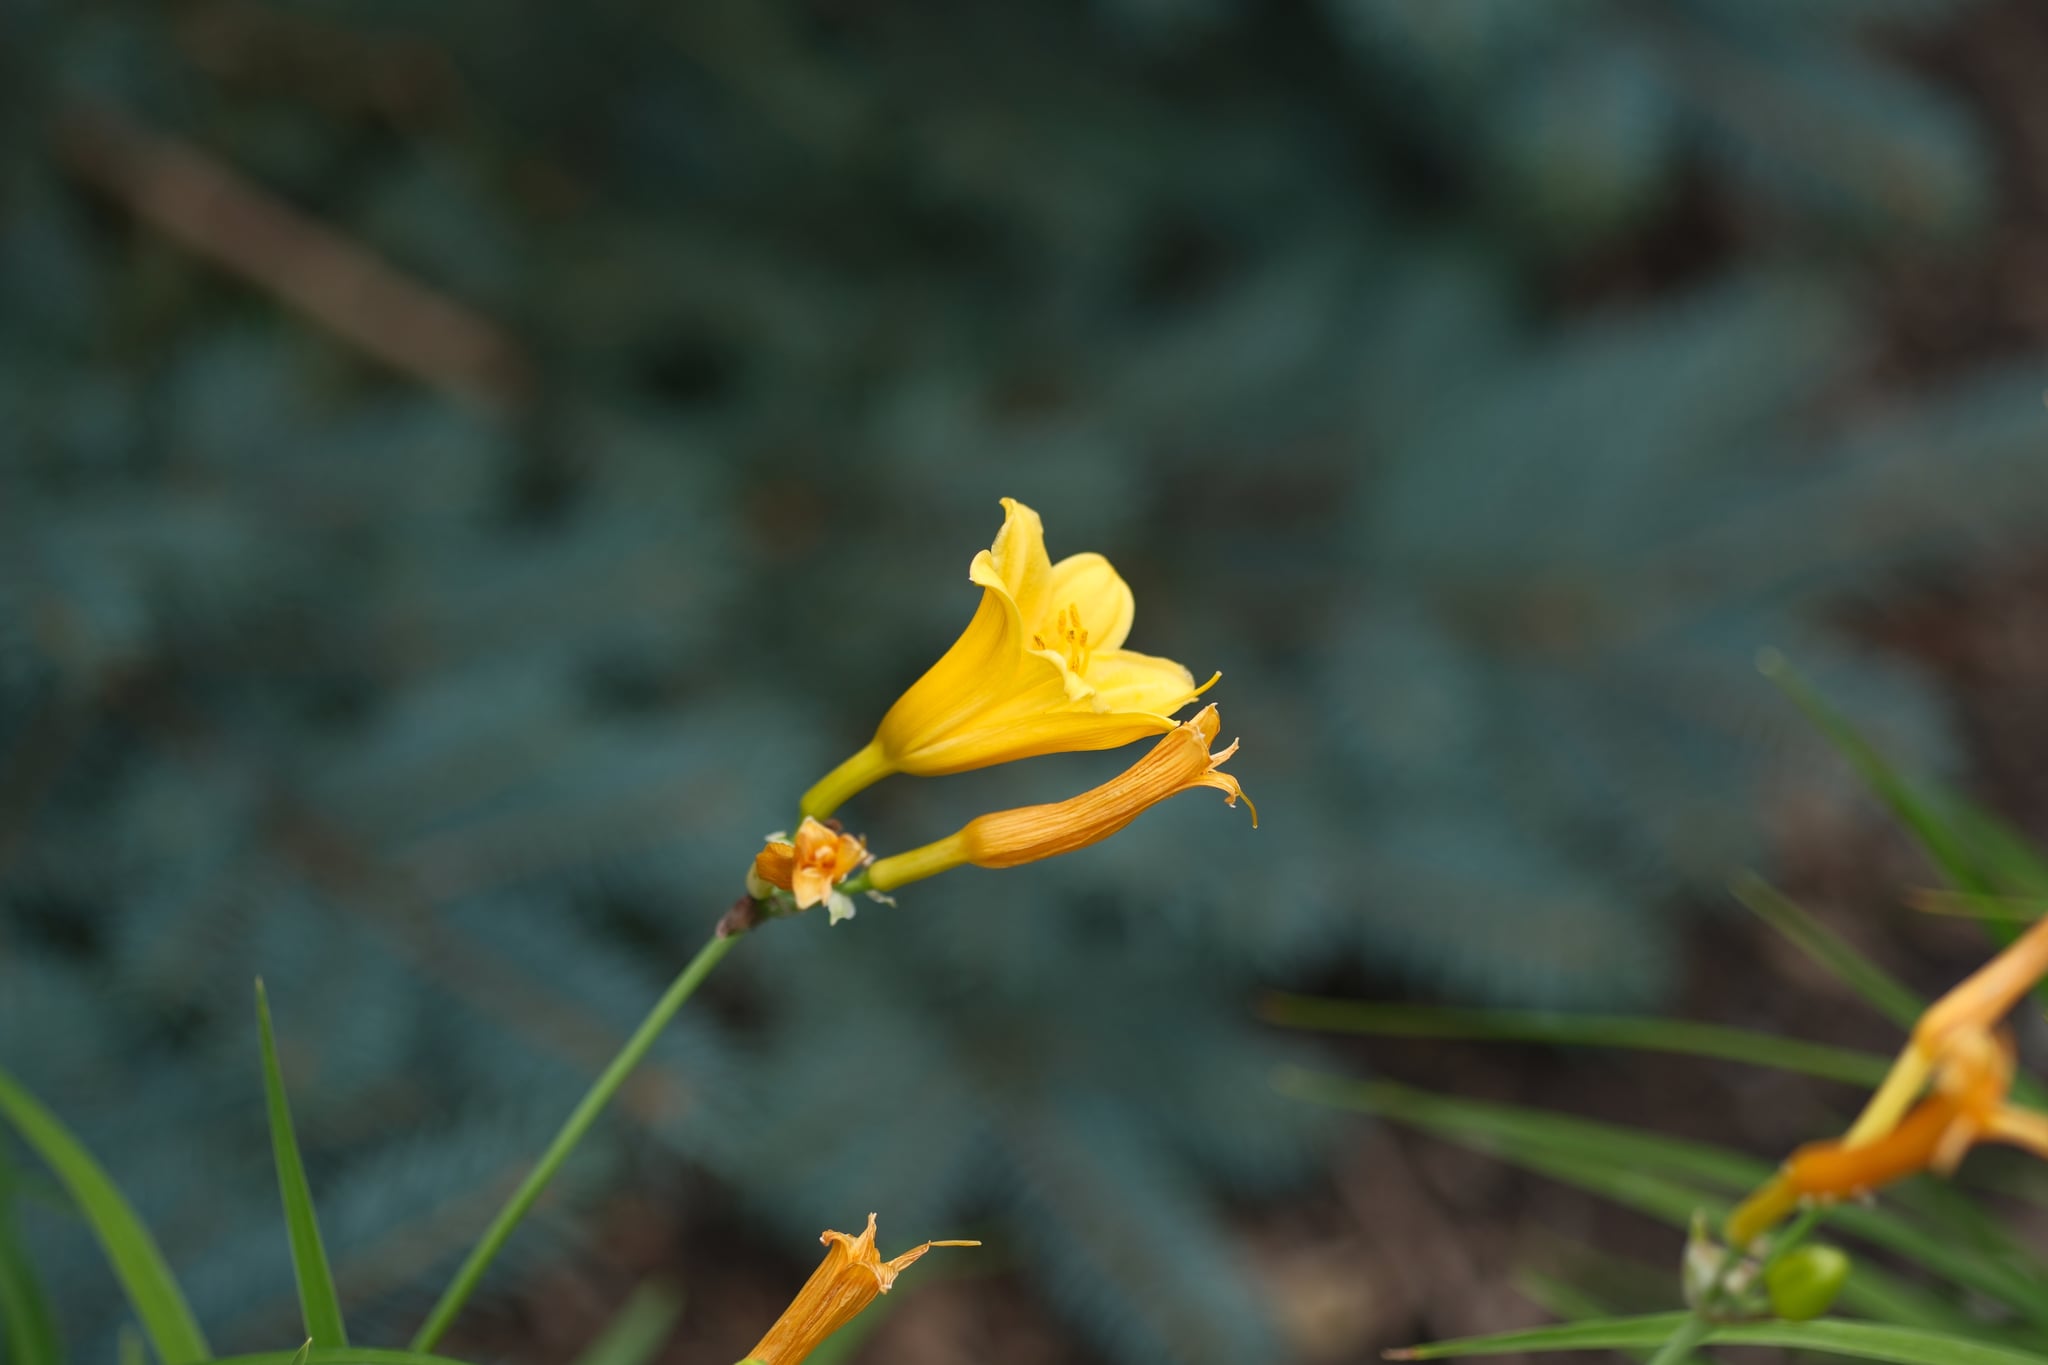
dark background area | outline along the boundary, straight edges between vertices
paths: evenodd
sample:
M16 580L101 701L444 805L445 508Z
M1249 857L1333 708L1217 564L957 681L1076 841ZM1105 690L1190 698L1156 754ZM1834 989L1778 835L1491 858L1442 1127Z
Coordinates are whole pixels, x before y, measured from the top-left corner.
M1672 1239L1482 1163L1282 1101L1270 1067L1321 1048L1255 1022L1261 989L1683 1012L1883 1047L1886 1036L1737 918L1722 888L1734 867L1773 868L1911 980L1939 985L1973 959L1974 932L1899 911L1901 887L1925 876L1752 661L1777 647L1910 767L1957 777L2038 833L2048 824L2042 369L2048 335L2048 17L2026 0L1106 0L1048 5L287 3L0 3L0 1059L75 1126L142 1208L223 1351L292 1345L296 1313L269 1162L247 990L268 981L314 1187L358 1340L405 1335L507 1187L735 892L746 857L962 626L976 601L964 571L1013 494L1044 513L1053 554L1103 550L1137 591L1135 646L1210 672L1263 826L1191 797L1084 854L1008 873L951 873L831 931L816 917L771 925L723 968L489 1279L457 1353L566 1360L642 1278L680 1283L692 1304L674 1359L732 1359L801 1280L817 1233L881 1211L884 1248L964 1234L989 1248L920 1266L864 1360L1365 1361L1383 1345L1534 1320L1510 1273L1593 1244L1664 1272ZM1773 1152L1821 1129L1825 1105L1739 1088L1751 1078L1525 1051L1358 1045L1338 1053L1426 1084L1577 1109ZM843 813L885 853L936 837L977 811L1073 793L1126 755L1067 756L869 791ZM81 1354L111 1351L119 1297L84 1232L52 1213L30 1227Z

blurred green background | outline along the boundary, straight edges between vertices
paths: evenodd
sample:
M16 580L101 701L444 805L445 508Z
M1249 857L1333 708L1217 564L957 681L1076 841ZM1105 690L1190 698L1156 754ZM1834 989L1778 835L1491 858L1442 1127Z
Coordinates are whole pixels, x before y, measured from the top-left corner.
M2048 18L2023 0L1071 0L1035 5L756 0L520 7L461 0L0 0L0 1059L76 1125L153 1223L223 1351L289 1346L296 1314L271 1177L247 991L267 978L310 1170L359 1340L408 1332L489 1209L735 892L746 857L952 638L976 603L964 571L1013 494L1043 512L1053 553L1106 552L1137 590L1136 646L1210 671L1263 825L1190 797L1094 850L1019 872L950 874L834 930L807 916L746 943L504 1261L462 1351L535 1362L638 1275L740 1261L691 1311L746 1319L794 1287L816 1232L881 1210L884 1244L975 1234L1059 1344L1053 1359L1241 1364L1300 1352L1246 1266L1234 1214L1315 1184L1333 1133L1266 1087L1287 1046L1252 1022L1255 991L1270 984L1561 1006L1657 1006L1683 977L1687 923L1718 908L1727 871L1782 855L1781 819L1849 803L1850 782L1752 666L1776 646L1908 763L1966 764L1948 698L1882 625L1900 588L1956 583L2038 545L2048 510L2044 162ZM939 835L981 810L1078 791L1130 755L1073 756L871 790L843 814L885 852ZM27 1211L82 1357L110 1352L120 1299L86 1235L55 1210Z

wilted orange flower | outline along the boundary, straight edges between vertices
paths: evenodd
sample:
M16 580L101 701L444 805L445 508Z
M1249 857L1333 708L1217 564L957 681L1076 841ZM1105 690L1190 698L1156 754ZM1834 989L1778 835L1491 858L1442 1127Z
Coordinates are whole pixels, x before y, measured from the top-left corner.
M1801 1204L1859 1197L1920 1171L1950 1174L1973 1144L1984 1141L2005 1142L2048 1155L2048 1117L2007 1103L2013 1072L2011 1040L1976 1030L1953 1036L1937 1068L1933 1090L1890 1129L1866 1142L1852 1145L1847 1139L1811 1143L1797 1150L1772 1180L1743 1203L1730 1218L1727 1231L1732 1244L1743 1246Z
M819 1239L828 1247L827 1255L791 1303L741 1365L797 1365L833 1332L857 1315L880 1294L889 1291L898 1275L932 1248L942 1246L979 1246L977 1241L941 1241L924 1243L889 1261L881 1261L875 1248L876 1214L870 1213L865 1231L857 1238L829 1229Z
M1922 1013L1909 1041L1849 1132L1841 1139L1801 1147L1773 1179L1749 1197L1728 1220L1727 1233L1732 1244L1742 1247L1803 1202L1832 1200L1862 1194L1924 1169L1947 1175L1977 1141L2016 1144L2048 1157L2048 1116L2007 1103L2013 1067L2010 1043L1993 1034L1993 1027L2048 970L2048 920L2043 920Z
M825 902L831 923L854 915L852 900L835 888L870 859L861 839L806 816L792 842L779 835L772 836L755 858L748 890L759 898L771 887L791 891L799 911Z
M1216 769L1238 750L1236 742L1213 754L1210 747L1220 731L1219 711L1213 703L1162 737L1155 747L1128 770L1100 786L1063 802L1000 811L980 816L946 839L874 863L869 874L870 885L882 892L966 863L992 868L1006 868L1057 856L1094 844L1120 831L1150 807L1183 791L1203 786L1223 791L1232 806L1244 795L1237 779Z
M871 742L803 795L800 808L808 815L824 817L859 790L894 772L937 776L1043 754L1117 747L1173 728L1172 714L1202 692L1180 663L1122 649L1135 617L1131 589L1103 556L1086 552L1052 563L1045 547L1042 523L1033 509L1005 497L1006 522L990 549L975 556L968 577L983 590L979 609L955 644L888 710Z
M1895 1123L1932 1074L1954 1037L1989 1031L2048 970L2048 918L2038 922L1985 965L1929 1007L1916 1023L1911 1039L1845 1139L1853 1146L1872 1140Z

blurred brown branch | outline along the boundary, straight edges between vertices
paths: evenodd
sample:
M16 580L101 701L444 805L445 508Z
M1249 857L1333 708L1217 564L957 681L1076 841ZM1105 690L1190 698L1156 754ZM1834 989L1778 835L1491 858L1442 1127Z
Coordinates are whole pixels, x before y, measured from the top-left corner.
M187 142L150 131L103 107L70 111L59 124L56 149L65 168L162 234L286 302L320 325L402 372L473 405L501 414L521 407L531 389L532 369L520 346L502 329L463 305L406 276L367 250L284 202Z

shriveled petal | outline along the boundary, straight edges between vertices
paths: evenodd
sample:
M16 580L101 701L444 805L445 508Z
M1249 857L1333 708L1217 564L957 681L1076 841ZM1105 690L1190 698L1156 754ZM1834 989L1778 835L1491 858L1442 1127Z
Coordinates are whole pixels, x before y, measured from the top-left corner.
M1988 1129L1988 1136L1997 1141L2022 1147L2039 1156L2048 1157L2048 1115L2005 1105L1994 1115Z
M1004 868L1053 857L1097 843L1120 831L1146 810L1180 792L1203 785L1224 791L1233 805L1242 794L1236 780L1213 770L1236 751L1235 744L1217 754L1209 748L1221 725L1213 704L1188 722L1173 728L1143 758L1113 779L1066 801L994 812L971 821L960 833L966 859L983 867Z
M1070 610L1087 631L1087 648L1096 655L1119 648L1128 636L1135 616L1132 591L1103 555L1090 552L1070 556L1051 566L1048 600L1042 615L1033 621L1033 629L1049 643L1059 611Z
M1928 1052L1938 1051L1944 1038L1960 1029L1987 1029L2007 1014L2024 994L2048 973L2048 918L2038 922L1984 966L1938 1000L1923 1013L1914 1030L1914 1041Z
M884 1263L875 1250L876 1218L871 1212L866 1229L858 1237L827 1230L820 1239L827 1247L826 1257L746 1359L764 1365L798 1365L829 1336L862 1311L878 1294L887 1292L901 1271L935 1246L978 1246L978 1242L939 1241L927 1243Z
M1794 1153L1786 1168L1786 1176L1801 1195L1825 1198L1848 1198L1886 1185L1903 1177L1930 1168L1952 1127L1962 1116L1954 1101L1938 1094L1916 1105L1889 1134L1855 1149L1837 1141L1814 1142Z
M754 876L767 885L786 890L791 888L795 861L795 849L791 843L770 840L756 856L752 870Z

